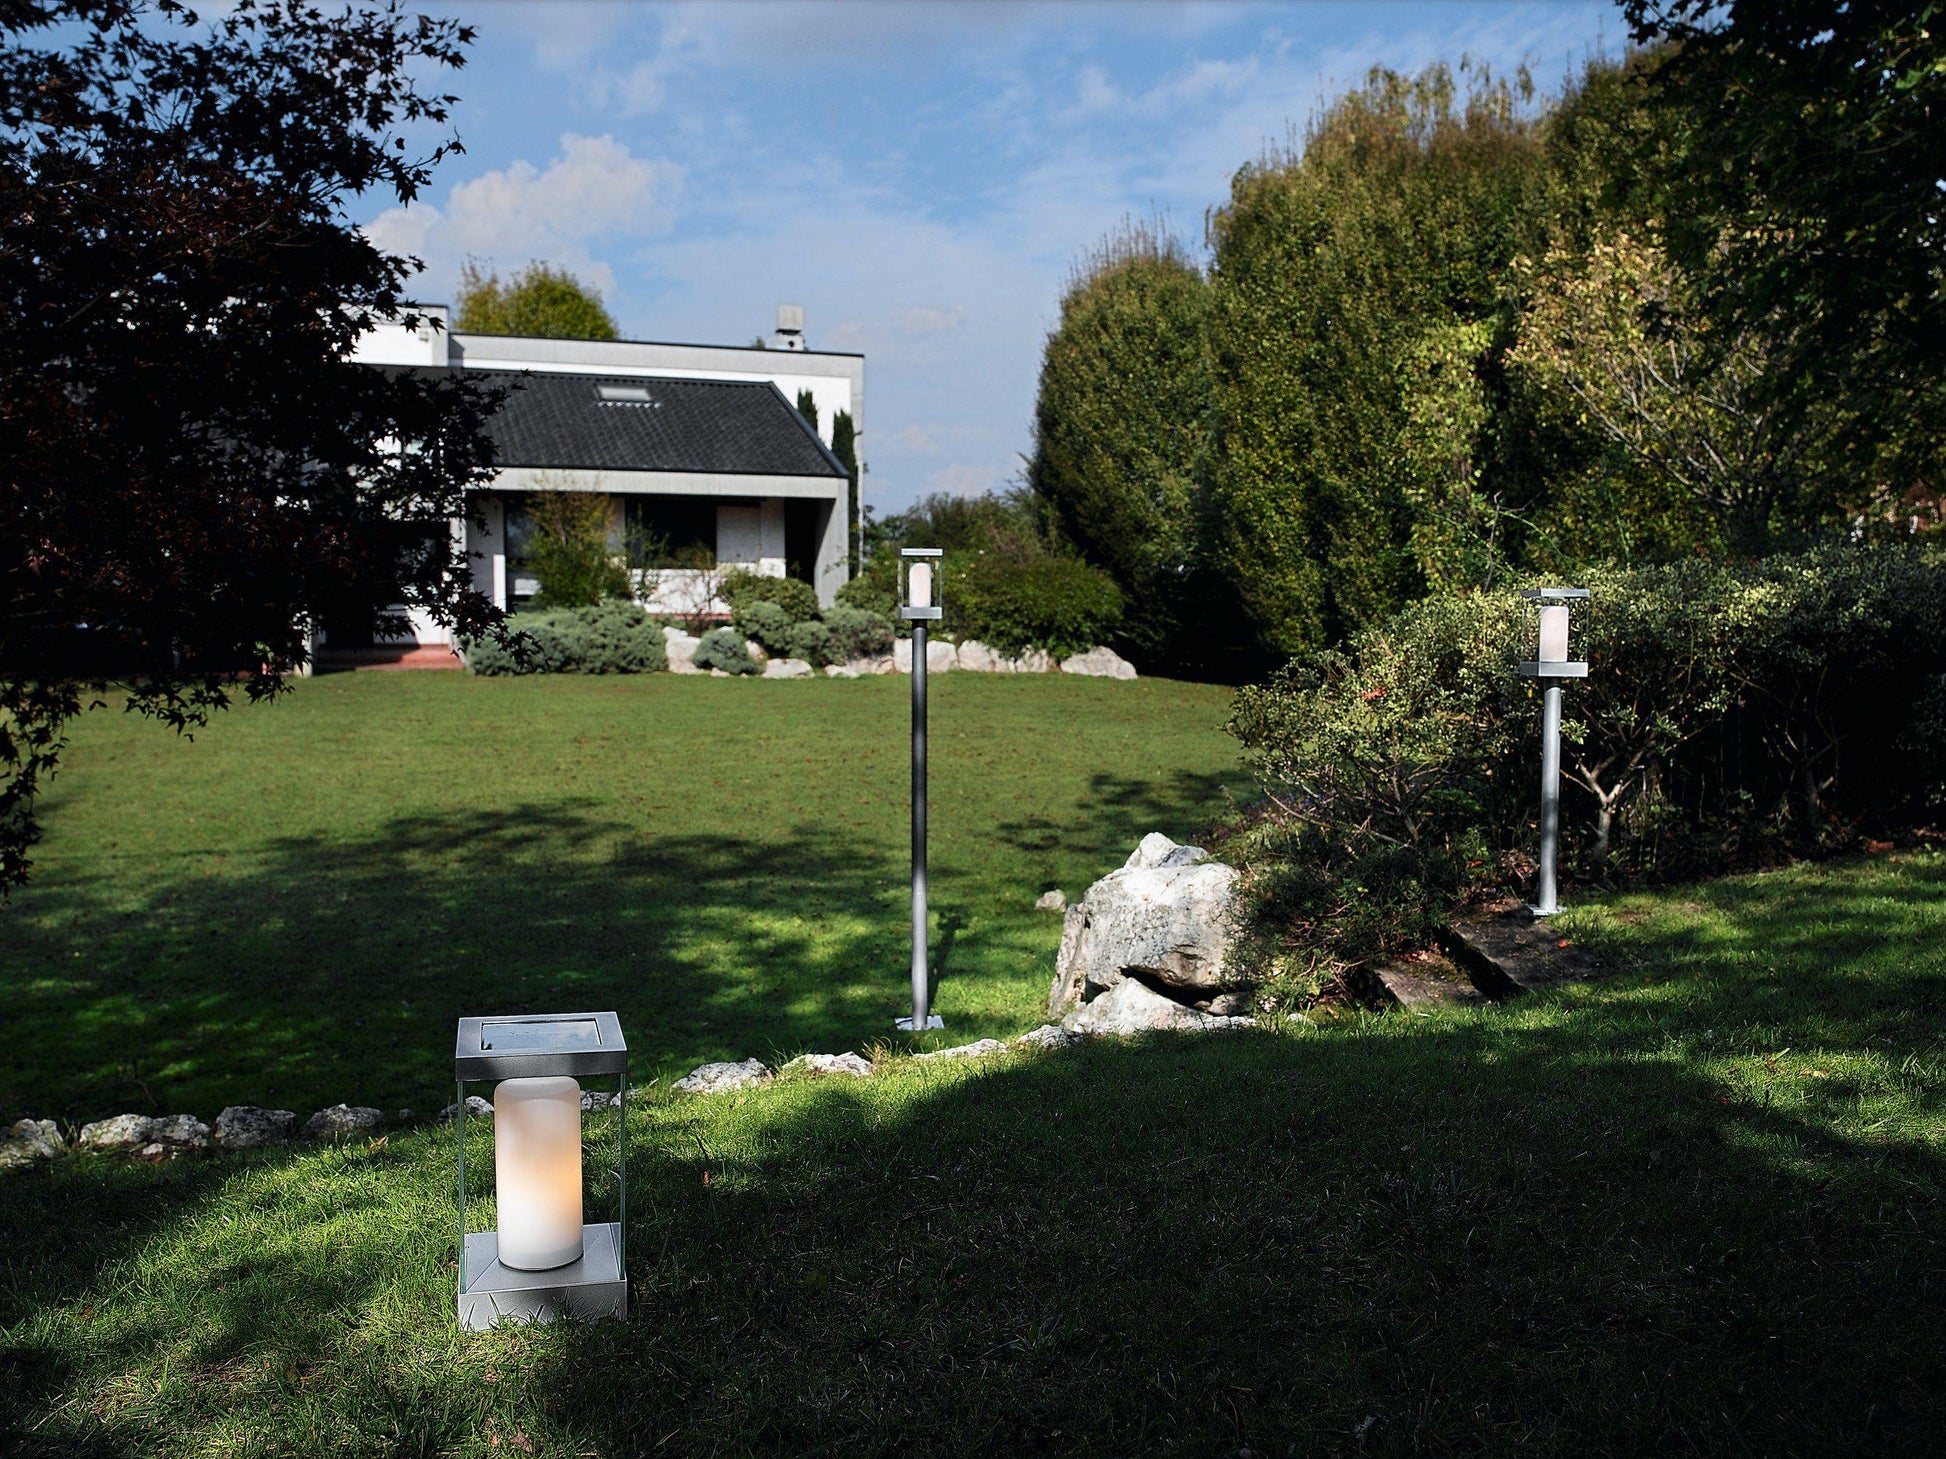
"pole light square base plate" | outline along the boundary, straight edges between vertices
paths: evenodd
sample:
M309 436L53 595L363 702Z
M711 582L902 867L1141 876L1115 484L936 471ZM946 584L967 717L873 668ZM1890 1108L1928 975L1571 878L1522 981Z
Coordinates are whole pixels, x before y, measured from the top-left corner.
M935 1013L928 1015L925 1024L925 1031L941 1030L945 1027L942 1016ZM895 1019L895 1030L908 1033L913 1031L913 1018L909 1015Z
M1561 908L1557 907L1546 909L1531 903L1525 905L1525 909L1535 921L1541 920L1559 914Z
M626 1315L627 1281L621 1267L620 1227L615 1222L583 1226L584 1255L574 1263L544 1271L523 1271L503 1266L497 1259L497 1232L466 1233L463 1270L470 1278L458 1293L458 1321L463 1330L484 1330L502 1321L545 1322L571 1317L581 1321Z

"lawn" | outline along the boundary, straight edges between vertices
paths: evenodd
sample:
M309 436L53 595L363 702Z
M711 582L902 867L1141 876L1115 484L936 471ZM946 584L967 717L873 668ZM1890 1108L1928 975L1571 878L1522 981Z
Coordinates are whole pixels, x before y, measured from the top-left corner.
M1367 1014L1221 1037L1088 1047L951 1067L896 1059L870 1081L795 1082L704 1101L648 1086L630 1124L632 1317L623 1324L458 1334L453 1325L451 1132L428 1127L332 1148L145 1165L74 1155L0 1183L0 1450L33 1455L1160 1455L1488 1453L1936 1454L1946 1423L1946 1023L1946 856L1902 854L1580 902L1559 925L1621 970L1609 979L1482 1011ZM58 805L42 883L11 912L30 929L32 987L67 979L58 940L141 960L163 989L69 992L68 1016L112 1032L152 1008L223 1029L227 996L253 1000L236 1058L290 1062L355 1012L315 996L458 994L582 991L568 971L598 967L651 1067L758 1045L832 1047L872 1036L899 984L897 750L900 685L621 684L484 686L316 683L268 717L237 717L189 751L104 721L90 726ZM1178 686L968 680L942 685L941 861L958 878L947 1012L959 1037L1032 1020L1054 931L1022 907L1049 880L1075 890L1141 828L1191 829L1225 775L1218 692ZM775 704L808 687L797 714L830 725L861 795L766 788L755 764L780 754ZM319 1055L303 1078L387 1069L417 1096L409 1064L444 1057L444 1007ZM695 769L614 778L648 722L705 737ZM5 1053L50 1068L88 1048L47 992L29 992L35 1032ZM446 970L485 921L536 975ZM169 1084L199 1110L227 1095L220 1039ZM722 1025L674 1034L647 1019L700 996ZM198 938L277 989L226 991ZM848 963L862 950L892 967L890 995ZM308 764L273 729L307 724ZM636 986L673 967L679 997ZM664 950L638 967L629 952L652 934ZM815 923L836 888L847 910Z
M637 1079L679 1073L706 1059L865 1048L909 1005L908 692L905 679L761 683L672 677L501 679L425 673L327 675L271 706L231 710L186 744L152 724L109 711L85 718L46 805L35 883L0 912L0 996L10 1035L0 1046L0 1118L189 1111L207 1120L232 1101L310 1110L338 1101L431 1109L450 1101L452 1029L461 1014L616 1008L630 1037ZM1046 994L1060 922L1031 906L1048 886L1076 895L1153 829L1188 839L1244 790L1221 689L1175 682L965 675L934 679L931 786L937 999L953 1041L1032 1028Z

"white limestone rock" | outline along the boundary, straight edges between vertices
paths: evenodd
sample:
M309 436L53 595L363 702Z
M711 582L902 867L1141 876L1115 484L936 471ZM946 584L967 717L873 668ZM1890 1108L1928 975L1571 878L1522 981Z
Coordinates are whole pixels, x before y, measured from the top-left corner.
M0 1170L17 1169L56 1157L67 1148L54 1121L21 1119L13 1124L4 1138L0 1138Z
M969 1044L920 1054L916 1056L919 1061L945 1061L986 1058L1007 1052L1007 1045L1000 1040L987 1038Z
M1044 892L1035 904L1035 910L1050 913L1064 913L1067 906L1064 890L1056 888Z
M1043 649L1030 647L1012 661L1014 673L1042 673L1051 672L1055 667L1055 663L1051 656Z
M465 1102L467 1117L472 1118L480 1117L492 1118L494 1111L490 1101L479 1095L468 1095ZM439 1117L442 1121L454 1121L458 1116L461 1107L457 1102L441 1110Z
M1054 1050L1066 1048L1084 1041L1085 1035L1068 1030L1057 1024L1044 1024L1038 1028L1018 1037L1013 1041L1015 1047L1043 1050Z
M1015 673L1015 661L1007 657L980 641L968 639L959 643L956 650L956 667L966 671Z
M1061 672L1083 676L1104 677L1120 680L1134 680L1138 674L1132 664L1104 646L1097 646L1084 653L1073 656L1060 663Z
M770 656L767 650L755 639L746 638L743 644L749 657L762 669L770 662Z
M860 671L850 664L840 665L832 664L826 666L824 672L828 677L837 678L854 679L860 677Z
M1072 1010L1062 1019L1062 1027L1072 1033L1088 1036L1130 1036L1152 1032L1213 1032L1252 1027L1252 1019L1216 1017L1181 1004L1131 978L1123 981L1088 1002Z
M804 1054L786 1063L779 1072L783 1076L801 1076L810 1077L839 1076L855 1078L869 1077L874 1071L871 1062L854 1052L848 1051L837 1055L819 1054Z
M1135 976L1197 1000L1231 990L1225 961L1234 935L1235 868L1210 860L1201 848L1180 845L1154 832L1139 845L1123 867L1096 882L1079 901L1068 908L1049 1003L1050 1015L1059 1017Z
M250 1106L228 1106L219 1113L214 1128L214 1142L219 1148L234 1150L286 1144L294 1135L298 1116L292 1111Z
M156 1122L150 1117L133 1114L123 1114L83 1126L78 1135L78 1148L103 1151L125 1152L139 1149L151 1142L151 1130Z
M692 635L674 625L665 625L663 630L670 671L679 674L701 675L706 671L693 663L693 656L701 644L700 636Z
M386 1127L387 1119L381 1110L371 1107L357 1107L342 1103L313 1113L300 1132L304 1138L315 1140L334 1140L375 1132Z
M814 667L806 660L791 658L770 659L765 663L763 677L771 679L796 679L813 677L815 673Z
M756 1087L770 1082L776 1075L759 1060L753 1058L735 1062L725 1061L704 1064L674 1083L673 1089L679 1093L703 1095L721 1094Z
M953 642L944 640L928 640L926 666L929 674L937 674L949 671L957 666L957 647ZM910 673L912 661L911 639L900 639L895 642L893 659L896 673Z

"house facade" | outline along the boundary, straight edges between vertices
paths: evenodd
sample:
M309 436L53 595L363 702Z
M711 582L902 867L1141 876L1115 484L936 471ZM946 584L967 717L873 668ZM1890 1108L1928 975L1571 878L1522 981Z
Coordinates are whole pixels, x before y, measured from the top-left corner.
M448 331L444 306L415 306L442 327L385 325L363 338L353 358L376 367L487 372L505 377L510 394L488 427L495 446L495 476L472 502L471 521L460 523L479 590L504 609L523 607L539 587L524 565L528 504L541 492L591 493L603 499L611 549L634 566L640 601L653 610L687 614L724 610L710 597L717 572L730 567L803 579L827 605L848 576L848 470L829 450L837 414L848 411L858 436L863 433L863 355L805 349L801 310L785 305L767 348L626 341L589 341L477 335ZM409 644L447 645L447 630L415 615ZM795 407L806 393L817 409L815 429ZM357 649L364 645L333 642L327 626L323 649Z

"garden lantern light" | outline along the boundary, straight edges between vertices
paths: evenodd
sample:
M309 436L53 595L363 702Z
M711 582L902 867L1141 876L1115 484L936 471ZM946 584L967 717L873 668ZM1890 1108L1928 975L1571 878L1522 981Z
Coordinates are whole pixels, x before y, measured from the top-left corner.
M912 754L911 829L912 943L911 966L912 1014L895 1022L898 1029L915 1033L943 1027L943 1019L929 1012L930 991L927 938L927 664L928 622L940 620L938 570L943 551L937 548L901 548L900 617L911 623Z
M1570 601L1589 599L1590 591L1584 588L1545 588L1523 591L1522 597L1538 604L1537 657L1519 662L1519 673L1546 681L1543 698L1540 852L1534 900L1528 907L1535 918L1558 913L1557 862L1559 833L1560 731L1562 712L1562 679L1587 677L1588 663L1569 660Z
M565 1316L587 1319L625 1315L627 1289L625 1260L626 1047L614 1012L460 1019L455 1051L460 1226L458 1312L461 1328L481 1329L503 1320L546 1321ZM468 1231L467 1144L468 1084L493 1083L494 1193L498 1219L495 1230ZM613 1125L613 1165L596 1160L593 1180L584 1179L583 1122ZM587 1223L586 1193L612 1184L615 1220ZM614 1092L583 1092L583 1081L613 1078Z

